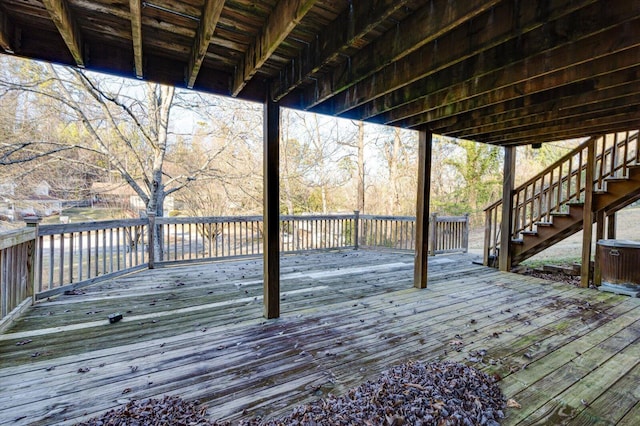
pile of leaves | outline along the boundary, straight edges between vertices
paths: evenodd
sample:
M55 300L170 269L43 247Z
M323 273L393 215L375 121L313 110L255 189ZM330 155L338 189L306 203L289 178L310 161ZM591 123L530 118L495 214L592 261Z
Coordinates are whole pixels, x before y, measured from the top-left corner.
M478 425L497 426L504 415L505 399L493 378L480 371L462 364L452 362L430 363L410 362L395 367L383 373L377 381L369 381L339 397L331 395L324 399L296 407L289 415L278 419L264 420L257 418L239 421L238 426L323 425L386 425L390 426L411 425ZM81 424L86 426L109 425L197 425L230 426L230 421L206 420L206 409L173 396L162 399L151 399L130 403L123 407Z

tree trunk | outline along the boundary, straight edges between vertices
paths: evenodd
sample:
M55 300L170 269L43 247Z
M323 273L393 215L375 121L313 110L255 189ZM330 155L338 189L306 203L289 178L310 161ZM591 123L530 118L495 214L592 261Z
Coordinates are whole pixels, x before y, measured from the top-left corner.
M365 175L364 152L364 123L359 121L358 128L358 136L357 159L357 209L361 214L365 212Z
M400 202L399 199L399 185L398 166L401 149L400 129L396 128L394 131L394 143L388 160L389 170L389 191L387 206L387 215L396 214L399 209Z

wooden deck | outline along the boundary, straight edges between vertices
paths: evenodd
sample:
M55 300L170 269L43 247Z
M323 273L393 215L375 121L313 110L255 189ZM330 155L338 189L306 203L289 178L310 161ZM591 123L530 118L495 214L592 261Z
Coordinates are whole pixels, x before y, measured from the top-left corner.
M0 424L68 424L135 399L173 394L207 403L212 418L238 419L244 416L273 416L288 412L293 406L322 397L330 392L338 394L376 376L387 367L408 360L459 360L500 375L503 392L523 405L521 409L507 409L504 424L557 424L569 419L572 425L603 424L637 425L640 419L640 300L502 272L472 264L470 254L430 258L429 289L412 289L413 256L409 254L346 251L282 257L282 318L268 321L262 318L262 259L204 264L144 271L85 288L84 294L60 296L32 307L13 328L0 336ZM107 315L121 311L125 319L109 325Z

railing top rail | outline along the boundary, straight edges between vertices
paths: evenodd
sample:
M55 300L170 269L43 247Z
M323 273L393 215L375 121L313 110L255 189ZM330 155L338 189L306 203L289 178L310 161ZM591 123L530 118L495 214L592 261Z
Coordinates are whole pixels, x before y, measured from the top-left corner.
M55 235L65 233L78 232L82 232L122 227L146 225L148 223L148 219L144 218L140 218L136 219L124 219L73 223L63 224L55 224L39 225L39 235Z
M260 221L264 218L260 215L255 215L251 216L217 216L195 217L155 217L156 224L185 224L208 223L244 222L251 222Z
M309 215L281 215L279 220L320 220L343 219L351 219L355 218L355 214L351 213L352 214L329 214L323 215L325 214L315 215L317 214Z
M415 217L411 216L394 216L386 215L388 216L380 215L374 215L362 214L358 216L361 218L359 219L370 220L381 220L404 221L411 221L415 220Z
M558 167L558 165L567 161L582 150L586 149L591 141L604 136L602 134L597 136L593 136L589 138L568 153L540 172L514 189L514 192L517 192L532 184L542 176L547 174Z
M436 216L436 222L464 222L468 221L469 216L467 215L463 215L465 216Z
M553 169L557 168L559 163L563 163L568 160L582 150L584 150L592 140L596 140L604 135L599 135L597 136L593 136L589 138L582 143L571 151L543 170L538 173L533 177L523 183L514 189L514 193L518 192L540 179L540 176L550 173ZM493 209L502 204L502 199L496 201L483 209L485 212L489 210Z
M21 244L25 242L34 240L36 236L35 228L19 228L21 229L12 230L0 233L0 250L2 250Z

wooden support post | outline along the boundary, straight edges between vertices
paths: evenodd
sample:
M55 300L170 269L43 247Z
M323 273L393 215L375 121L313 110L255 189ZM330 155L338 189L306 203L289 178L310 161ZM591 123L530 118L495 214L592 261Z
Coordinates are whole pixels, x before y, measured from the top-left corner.
M583 230L582 253L581 278L581 287L588 288L591 276L591 270L590 266L591 256L592 235L594 214L593 209L593 189L595 161L595 145L593 139L588 146L587 163L585 178L585 190L583 212Z
M359 246L359 210L354 210L354 238L354 250L358 250Z
M616 239L616 214L615 212L608 215L607 216L607 239Z
M36 269L39 264L38 260L39 252L39 223L43 220L39 217L33 218L26 218L25 221L27 227L31 228L35 228L35 239L28 245L27 262L27 277L28 281L26 285L27 295L31 296L32 302L31 300L32 305L35 304L36 298Z
M147 212L148 223L148 227L147 231L148 235L147 239L148 253L148 269L154 269L155 267L155 221L156 213L151 211Z
M432 152L432 133L424 127L419 132L418 182L417 204L416 211L416 241L414 271L414 288L427 288L427 283L428 258L429 250L428 244L429 242L429 209L430 187L431 162Z
M431 213L430 223L429 240L429 256L435 256L437 248L437 216L438 216L437 212L433 212L435 213Z
M601 210L596 213L596 242L604 238L605 218L605 214L604 210ZM601 285L601 260L599 254L599 250L596 248L594 264L594 270L593 283L596 287Z
M470 217L469 213L465 213L465 217L464 228L463 233L464 231L463 238L463 243L464 253L468 253L469 243L469 217Z
M512 262L511 257L511 248L513 221L513 192L515 181L516 146L504 146L503 199L502 204L502 216L500 241L499 264L500 271L510 271Z
M263 156L263 198L263 236L264 258L264 285L263 289L264 299L264 316L269 319L280 317L280 308L279 304L280 292L279 236L279 129L280 123L279 104L271 100L269 93L264 105L263 128L263 143L264 147Z

